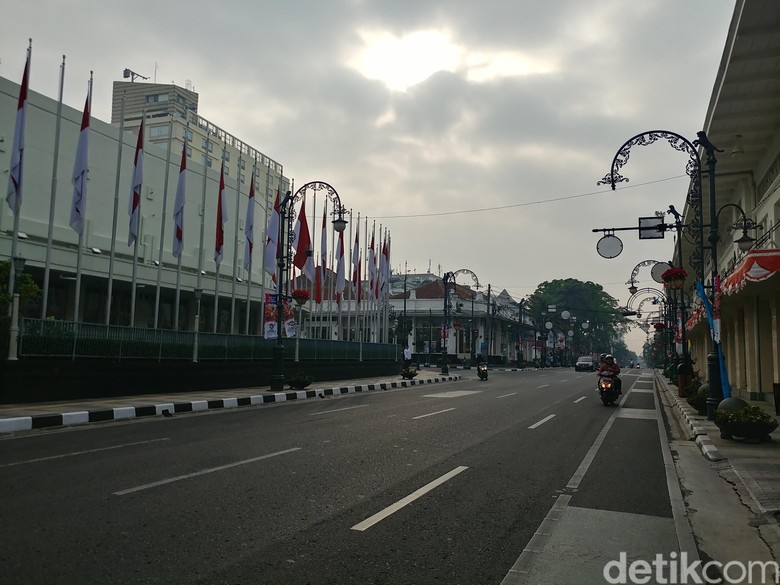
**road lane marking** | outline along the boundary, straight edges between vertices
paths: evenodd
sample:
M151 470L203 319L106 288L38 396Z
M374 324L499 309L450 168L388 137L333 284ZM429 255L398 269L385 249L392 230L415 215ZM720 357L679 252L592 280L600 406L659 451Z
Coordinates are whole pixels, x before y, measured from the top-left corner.
M467 469L469 468L464 466L459 466L435 480L420 488L404 498L352 527L351 530L364 531L426 494Z
M515 393L511 393L499 396L496 398L502 398L506 397L513 396L517 395L517 392L513 392Z
M586 399L587 397L585 396L583 396L578 399L574 401L575 404L580 402L581 401Z
M459 390L457 391L452 391L430 394L423 395L423 397L442 398L453 398L465 396L479 393L482 391L475 391Z
M552 414L532 425L527 428L530 429L534 429L538 427L547 422L556 416L555 414Z
M411 419L414 420L419 419L427 417L436 415L454 410L456 409L454 408L448 408L450 409L445 409L443 410L430 413L414 417Z
M540 388L544 388L549 386L549 384L545 384L537 387L538 389Z
M297 451L302 448L297 447L253 458L195 472L158 481L127 489L114 492L113 495L120 496L183 480L224 470L246 464Z
M561 382L559 383L568 382L568 379L564 379L559 381Z
M343 408L330 410L326 411L322 411L308 414L310 416L320 415L323 414L327 414L360 408L366 407L369 405L361 405L357 406L345 407Z
M170 440L170 438L160 438L149 440L129 443L75 452L52 456L45 457L10 463L0 464L0 468L52 460L88 454L134 446Z

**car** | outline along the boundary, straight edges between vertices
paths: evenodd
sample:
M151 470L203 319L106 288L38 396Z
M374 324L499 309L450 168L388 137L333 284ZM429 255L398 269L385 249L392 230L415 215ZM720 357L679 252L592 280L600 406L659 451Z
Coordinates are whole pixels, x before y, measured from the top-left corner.
M593 357L589 356L582 356L577 359L575 366L575 371L595 371L596 367L595 361Z

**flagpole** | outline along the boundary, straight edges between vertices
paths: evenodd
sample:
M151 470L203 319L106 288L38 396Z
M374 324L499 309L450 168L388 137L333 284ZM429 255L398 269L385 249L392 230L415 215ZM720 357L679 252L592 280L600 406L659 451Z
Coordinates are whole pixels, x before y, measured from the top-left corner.
M107 291L105 324L109 326L111 312L115 255L116 237L118 218L119 192L120 185L122 152L124 144L124 128L126 96L126 91L124 91L121 100L120 119L119 136L118 140L114 201L112 226L111 247L109 259L109 263L108 286Z
M241 166L242 159L240 155L237 164L236 180L237 184L236 189L236 204L234 234L234 247L232 267L231 305L231 316L230 333L235 334L235 315L236 293L237 264L238 246L238 238L240 215L240 200Z
M161 277L164 247L165 230L165 226L167 215L167 200L169 184L170 161L173 137L173 113L171 111L168 131L169 135L166 160L162 209L162 214L160 232L160 240L157 264L157 275L155 299L154 324L154 329L157 329L159 324L159 316L161 285Z
M24 145L24 127L26 123L27 97L25 93L24 97L23 112L20 114L17 108L17 119L21 114L22 117L21 127L19 129L22 135L17 139L15 136L14 142L20 145L19 154L18 186L16 190L15 201L12 211L14 215L11 254L11 260L9 268L9 277L8 294L13 296L15 288L15 266L13 260L17 254L18 237L22 197ZM30 38L28 44L27 54L25 66L25 71L20 89L20 95L29 88L29 78L31 63L32 39ZM10 317L13 308L12 304L9 303L8 314Z
M253 249L249 253L246 289L246 304L245 327L245 334L249 336L251 303L251 290L253 266ZM254 189L257 166L257 160L255 156L253 159L253 166L250 189ZM256 200L256 193L255 195L255 199L251 199L249 205L251 202L252 216L254 215ZM252 221L252 238L254 238L254 224ZM267 197L267 188L266 190L266 199ZM245 231L247 228L245 222Z
M53 242L53 235L57 185L57 180L59 148L61 129L62 112L64 85L65 61L65 55L63 55L62 62L60 69L60 80L57 110L57 116L55 128L55 138L53 160L49 217L47 243L44 274L41 319L46 319L47 314L51 261L51 253Z
M74 321L79 323L79 312L81 284L82 259L83 253L83 237L84 227L83 223L79 232L77 255L76 282L74 305ZM91 117L91 106L93 78L93 71L90 71L90 78L88 84L88 95L87 102L88 116ZM82 221L85 220L86 200L86 176L84 182L84 193L82 197L84 205L82 206L83 212ZM85 132L89 133L89 124ZM75 339L74 341L74 359L75 357Z

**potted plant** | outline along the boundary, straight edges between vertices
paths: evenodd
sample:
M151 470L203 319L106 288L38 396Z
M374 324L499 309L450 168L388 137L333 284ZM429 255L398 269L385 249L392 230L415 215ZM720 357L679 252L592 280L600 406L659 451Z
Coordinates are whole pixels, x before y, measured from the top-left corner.
M701 385L701 383L694 393L686 399L689 405L696 409L697 413L702 416L706 414L706 405L708 390L708 384Z
M672 267L666 270L661 276L662 279L666 287L673 289L681 289L684 285L685 280L687 277L687 273L684 269Z
M310 293L304 289L294 289L291 294L291 296L296 303L301 306L307 302L310 298Z
M312 375L302 371L297 371L286 381L291 388L300 390L305 388L309 386L313 381Z
M721 438L730 439L734 436L743 438L750 441L771 441L770 433L777 428L778 422L770 415L757 406L751 405L735 410L718 409L715 414L715 422L721 431Z
M418 373L417 369L410 367L404 367L401 371L401 375L403 379L413 379Z

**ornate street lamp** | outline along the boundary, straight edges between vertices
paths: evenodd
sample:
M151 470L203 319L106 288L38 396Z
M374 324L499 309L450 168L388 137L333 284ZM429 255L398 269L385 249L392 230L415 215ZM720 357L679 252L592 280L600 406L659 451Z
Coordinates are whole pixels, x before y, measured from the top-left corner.
M271 384L271 391L284 391L284 344L282 340L282 335L284 311L284 296L282 287L288 280L285 273L289 270L291 255L288 242L286 241L288 229L287 222L288 211L299 200L303 197L308 189L316 191L324 191L325 195L334 202L334 220L332 221L334 228L337 232L343 232L347 225L347 221L344 217L346 209L342 204L337 192L332 186L324 182L317 181L307 183L298 189L293 196L292 191L287 191L279 206L280 221L278 238L280 254L277 260L277 293L276 298L277 320L277 343L274 347L273 352Z

